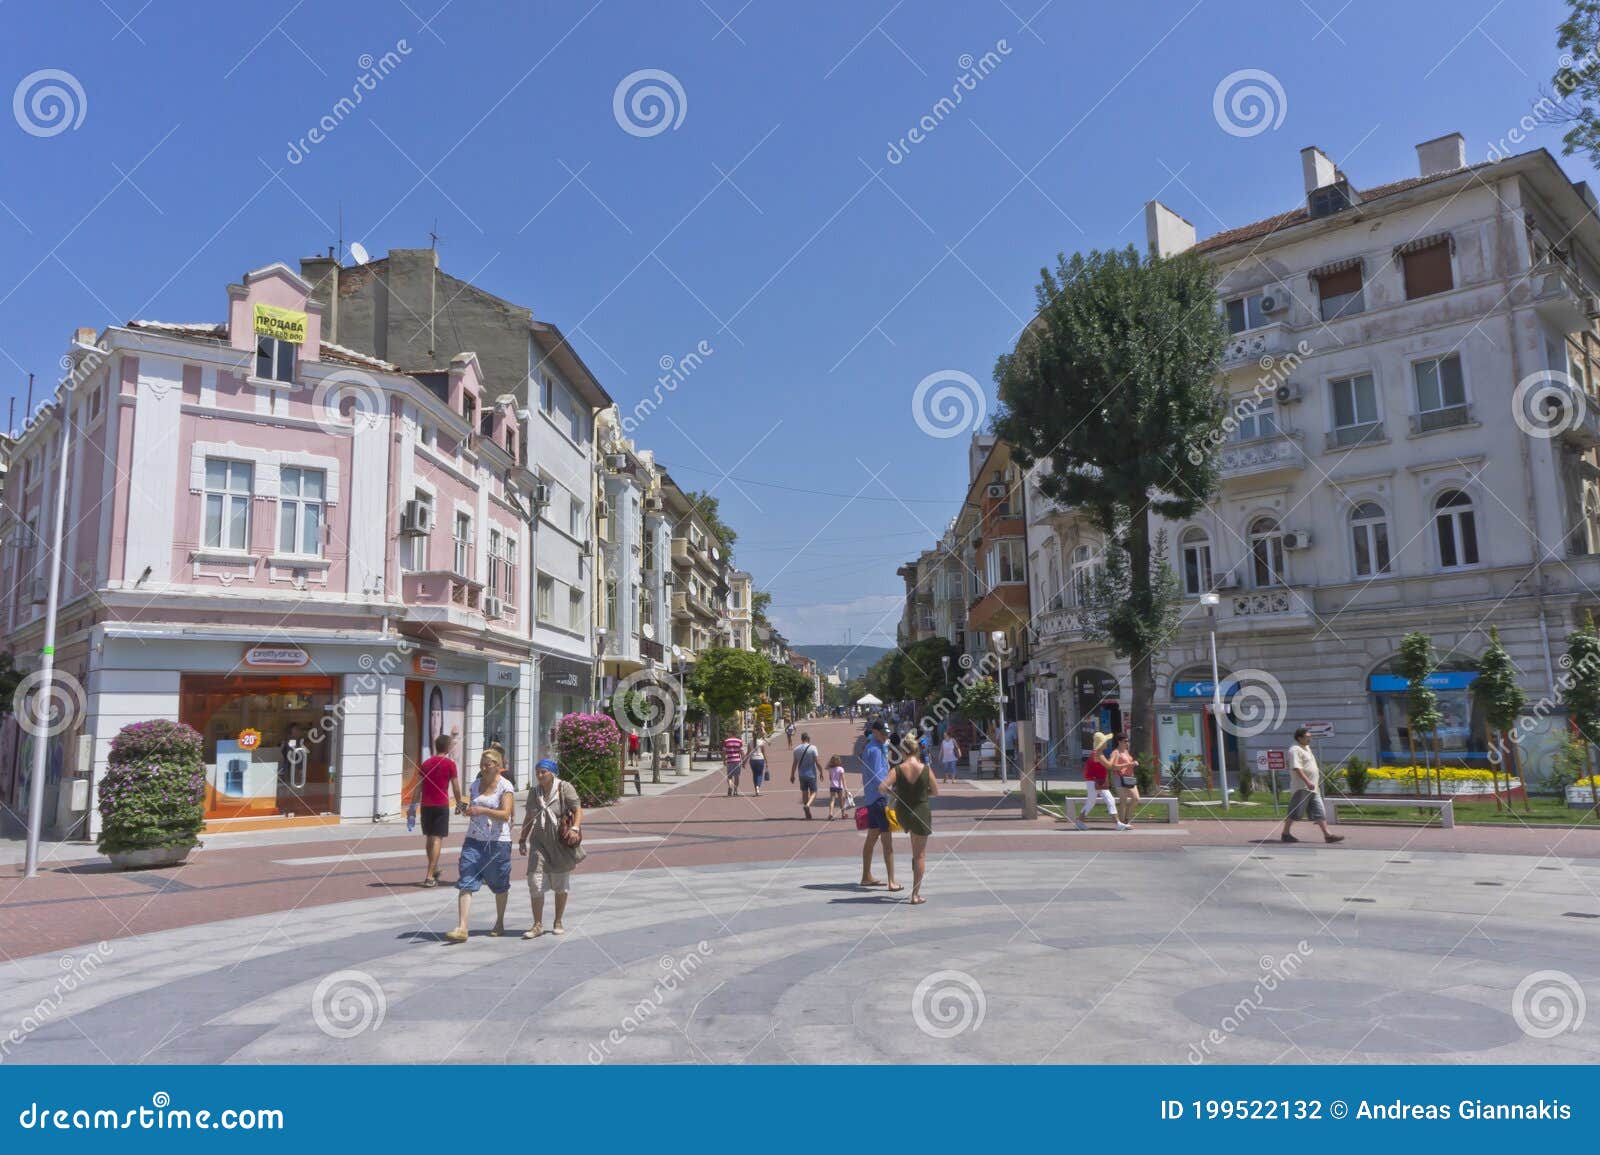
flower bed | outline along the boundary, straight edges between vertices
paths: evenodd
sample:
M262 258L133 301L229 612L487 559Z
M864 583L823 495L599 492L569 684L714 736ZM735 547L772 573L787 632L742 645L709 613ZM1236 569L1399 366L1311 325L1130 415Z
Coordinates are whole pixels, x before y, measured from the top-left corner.
M108 770L100 784L98 802L103 824L97 847L117 864L125 866L169 865L180 861L198 844L203 822L204 776L201 735L186 725L166 720L154 720L125 726L111 743Z
M556 744L562 777L573 783L584 806L603 805L613 801L621 795L622 777L621 757L622 736L616 722L605 714L568 714L556 724Z

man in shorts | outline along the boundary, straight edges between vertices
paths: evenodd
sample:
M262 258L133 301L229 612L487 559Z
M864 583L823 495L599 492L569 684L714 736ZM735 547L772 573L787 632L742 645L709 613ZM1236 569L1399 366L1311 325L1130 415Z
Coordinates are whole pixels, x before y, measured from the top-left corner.
M1316 759L1310 748L1309 732L1304 726L1294 731L1294 744L1290 749L1291 780L1294 787L1285 821L1281 833L1281 842L1290 843L1301 841L1290 833L1292 825L1297 819L1308 818L1320 827L1327 843L1336 843L1344 841L1344 836L1331 834L1328 829L1324 807L1319 788L1320 773Z
M439 861L443 842L449 833L452 795L457 809L463 804L457 765L449 755L453 740L451 734L441 734L434 739L434 754L419 766L420 808L420 823L425 842L427 861L427 873L421 885L426 888L437 887L439 874Z
M860 756L863 785L863 800L868 810L868 827L862 855L862 871L860 885L864 887L886 885L890 892L904 889L895 882L893 870L892 832L887 813L889 799L883 788L889 769L886 745L889 729L881 717L871 723L867 741ZM876 879L871 876L872 851L881 840L887 883Z
M798 781L805 818L809 820L812 816L811 807L818 789L818 764L819 754L816 747L812 745L809 733L801 733L801 744L794 749L791 773L791 783Z

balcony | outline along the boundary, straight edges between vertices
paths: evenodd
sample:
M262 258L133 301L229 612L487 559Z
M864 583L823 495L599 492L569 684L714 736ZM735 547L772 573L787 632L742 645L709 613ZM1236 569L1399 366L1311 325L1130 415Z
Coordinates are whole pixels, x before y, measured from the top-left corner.
M1326 435L1326 448L1329 452L1366 446L1381 444L1387 441L1384 426L1381 420L1362 424L1342 427L1329 431Z
M479 609L482 584L452 571L425 571L404 574L402 585L402 598L408 605L429 606L444 606L475 611Z
M1034 628L1035 637L1039 644L1062 644L1084 640L1078 612L1074 610L1061 609L1050 611L1037 619Z
M1223 592L1217 627L1223 633L1309 627L1317 622L1309 591L1287 586L1280 586L1246 591ZM1191 624L1205 625L1205 614L1197 613L1189 618Z
M1555 259L1549 259L1529 270L1527 281L1531 289L1531 298L1538 313L1560 331L1566 333L1582 331L1591 323L1590 310L1592 298L1578 274L1563 262Z
M1019 583L1004 583L995 586L979 598L968 609L968 628L983 631L1001 630L1026 623L1028 615L1028 591L1026 585Z
M686 538L674 537L671 542L671 557L673 565L686 568L691 567L694 563L689 543Z
M1459 404L1409 415L1410 435L1415 436L1451 428L1475 425L1470 404Z
M1305 456L1298 443L1298 433L1285 431L1275 435L1246 442L1225 444L1219 451L1217 457L1220 475L1224 480L1245 477L1253 477L1284 472L1297 472L1305 468Z
M1274 323L1228 337L1222 359L1222 369L1226 372L1248 369L1271 370L1276 359L1294 349L1287 327L1281 323Z

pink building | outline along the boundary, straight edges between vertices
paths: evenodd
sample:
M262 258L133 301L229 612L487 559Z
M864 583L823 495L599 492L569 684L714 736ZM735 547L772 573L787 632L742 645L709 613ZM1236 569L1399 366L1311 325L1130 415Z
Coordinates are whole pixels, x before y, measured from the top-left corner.
M320 340L323 307L297 272L275 263L229 286L226 323L131 322L100 334L97 353L78 349L70 379L18 439L0 506L0 635L24 669L38 664L63 414L72 414L56 667L70 699L64 717L49 727L8 724L0 739L0 803L25 811L33 740L49 740L45 826L58 837L95 833L94 793L114 734L129 721L180 718L206 737L207 817L221 828L394 814L408 802L415 767L435 735L459 729L458 762L473 768L487 742L503 746L519 783L530 773L535 696L529 604L535 477L524 460L523 432L512 397L484 379L475 355L461 354L444 370L417 374Z

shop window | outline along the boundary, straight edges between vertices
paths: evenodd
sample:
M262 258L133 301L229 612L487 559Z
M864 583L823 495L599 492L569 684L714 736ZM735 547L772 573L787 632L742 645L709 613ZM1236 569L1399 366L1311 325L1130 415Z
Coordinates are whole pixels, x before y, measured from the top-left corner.
M288 383L293 383L297 346L291 342L268 336L258 337L256 365L256 378Z
M280 472L279 523L279 553L308 556L321 556L322 550L325 475L323 471L286 466Z
M250 538L250 514L253 484L253 466L247 462L207 457L205 467L203 544L208 548L242 551L248 549Z
M1284 559L1282 530L1275 518L1263 517L1250 524L1249 543L1251 551L1253 584L1258 588L1284 585Z
M1358 504L1351 512L1350 518L1356 577L1371 577L1388 574L1391 570L1389 531L1386 515L1381 506L1371 502Z
M1326 322L1364 311L1362 268L1357 264L1349 268L1324 274L1315 278L1320 303L1321 319Z
M1190 596L1197 596L1210 590L1213 584L1212 557L1210 541L1204 531L1197 528L1190 528L1184 532L1181 542L1182 559L1185 593Z
M1451 264L1451 246L1447 237L1402 253L1401 260L1408 301L1453 289L1453 274Z
M1440 494L1435 503L1435 524L1440 566L1447 569L1476 565L1480 561L1474 507L1469 496L1460 490L1450 490Z
M179 719L199 732L204 741L206 817L216 819L286 815L338 814L337 780L330 765L339 740L336 730L337 679L298 675L278 677L183 675L180 680Z
M1374 705L1378 763L1390 765L1411 765L1423 762L1437 740L1441 764L1448 766L1485 766L1488 758L1488 726L1470 687L1476 678L1475 661L1459 656L1444 660L1425 682L1435 694L1440 717L1436 732L1411 734L1407 712L1408 681L1398 673L1396 660L1384 664L1368 677L1368 690Z

